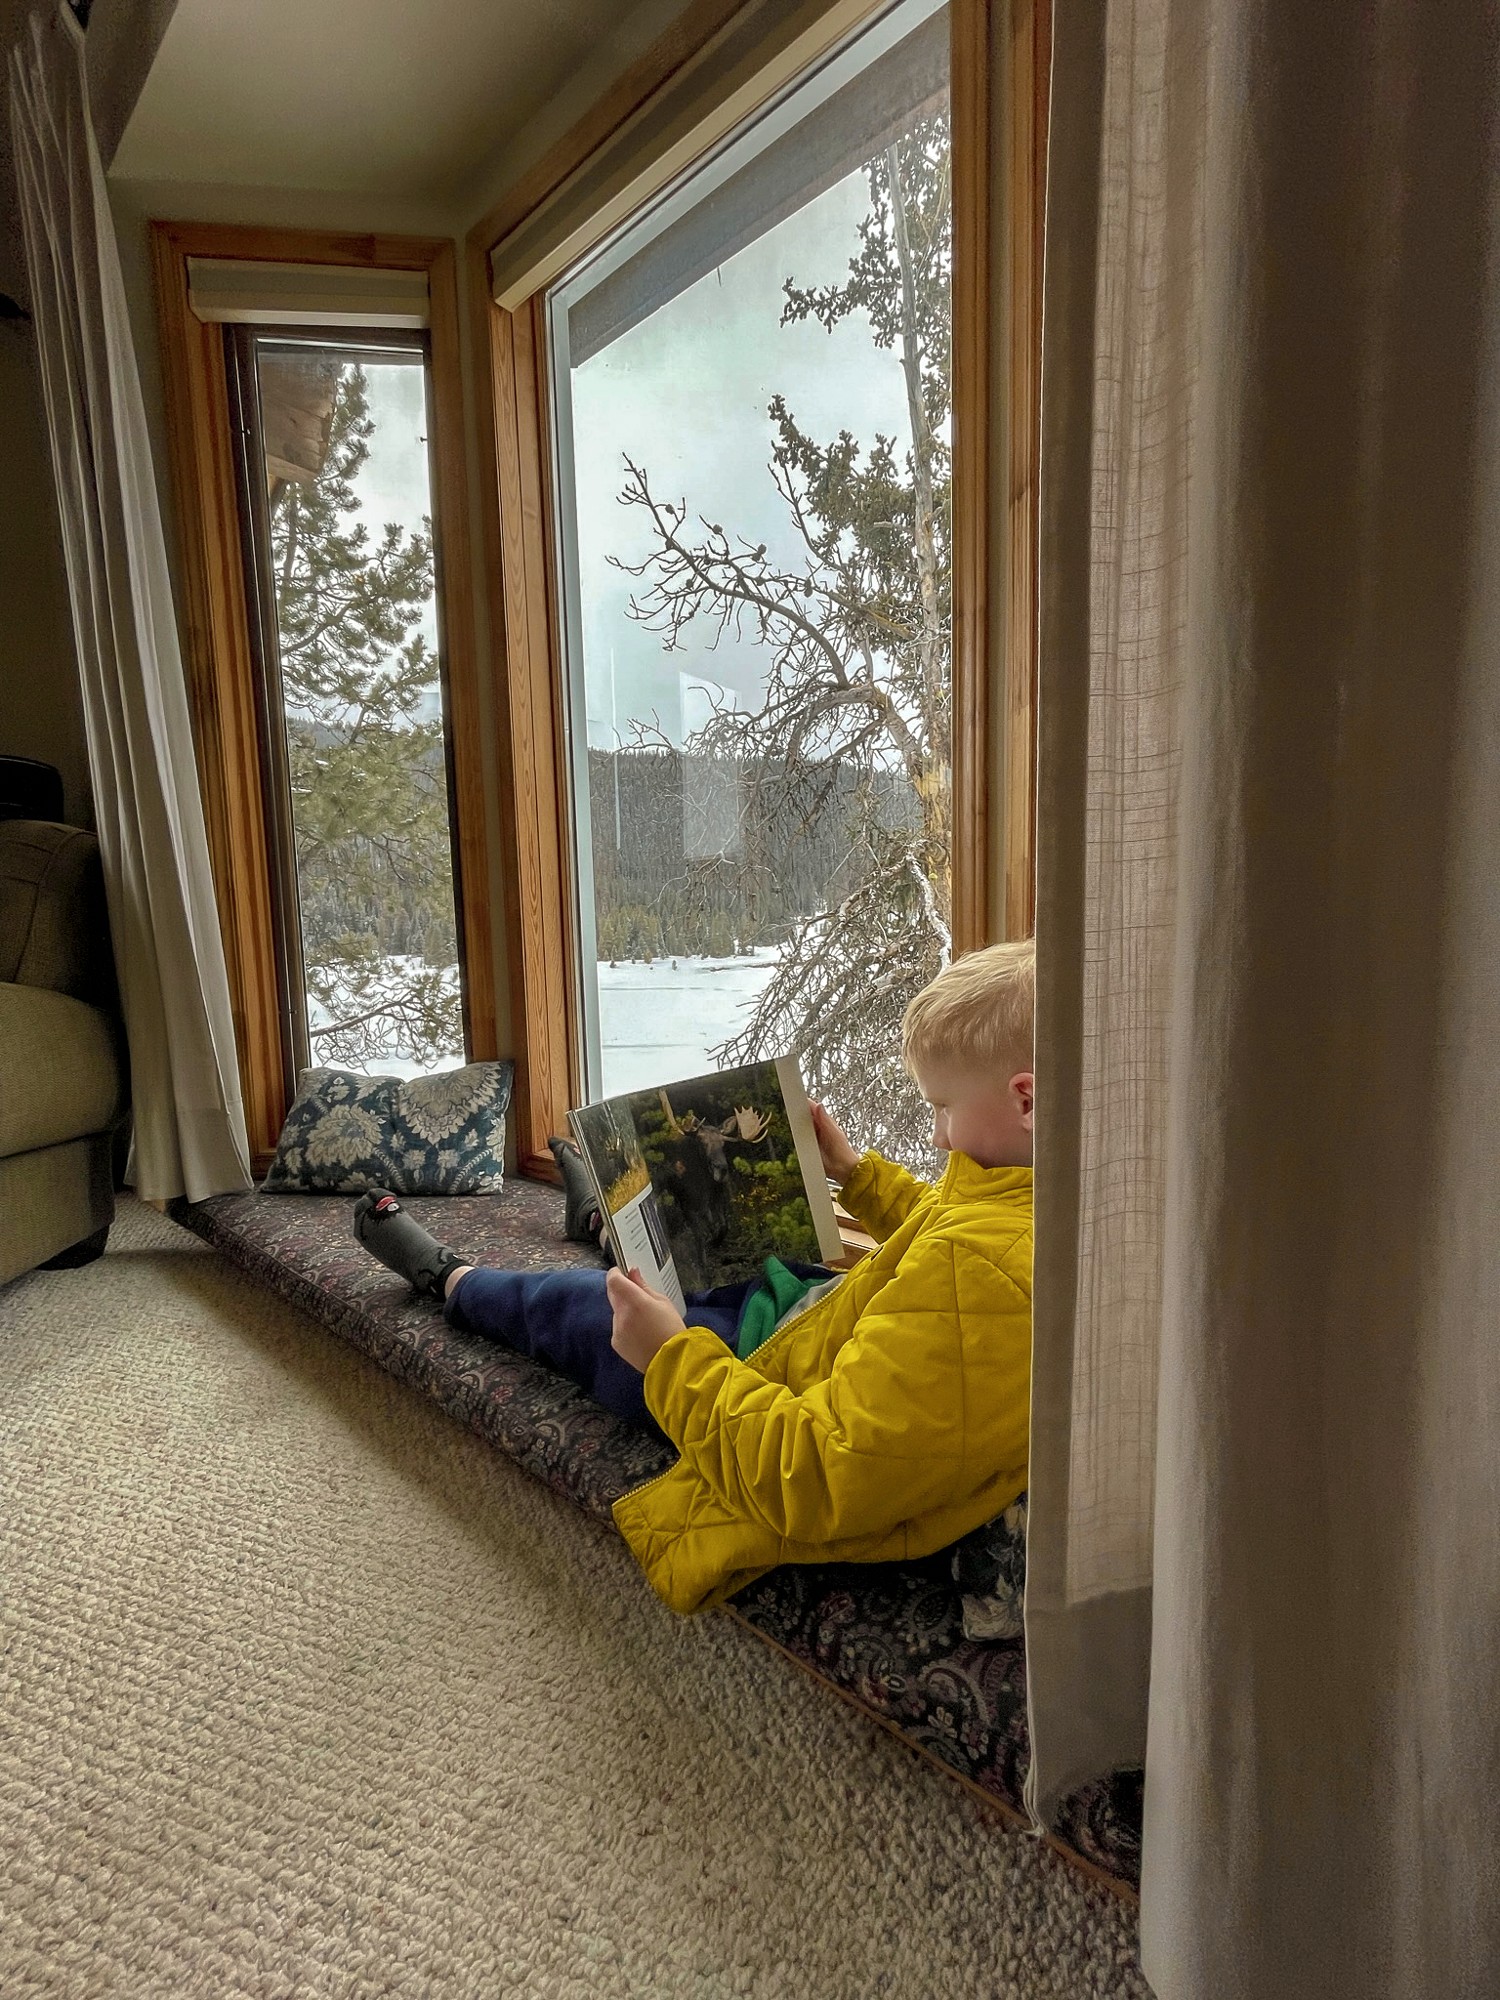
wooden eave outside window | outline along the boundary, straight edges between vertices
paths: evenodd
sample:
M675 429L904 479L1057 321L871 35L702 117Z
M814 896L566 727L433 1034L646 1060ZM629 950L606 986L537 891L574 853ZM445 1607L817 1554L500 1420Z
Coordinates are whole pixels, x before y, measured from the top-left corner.
M223 327L201 321L190 307L188 259L426 273L428 298L437 605L454 779L454 864L463 953L465 1022L473 1058L498 1056L492 912L499 895L488 864L467 477L465 466L455 255L448 240L156 222L151 227L169 441L177 507L186 663L208 839L226 959L250 1146L258 1172L270 1158L293 1088L283 1049L270 837L261 767L255 677L245 594Z
M960 951L1030 931L1033 923L1037 502L1040 352L1040 254L1050 43L1050 0L950 0L954 239L953 256L954 947ZM544 295L551 277L507 309L493 301L490 260L583 177L609 190L607 146L756 16L805 17L819 9L698 0L467 239L481 434L493 443L492 471L482 482L483 561L490 595L508 890L508 941L518 1073L515 1114L521 1170L553 1177L546 1141L581 1094L560 628L555 585ZM845 31L878 10L877 0L830 0L824 12Z

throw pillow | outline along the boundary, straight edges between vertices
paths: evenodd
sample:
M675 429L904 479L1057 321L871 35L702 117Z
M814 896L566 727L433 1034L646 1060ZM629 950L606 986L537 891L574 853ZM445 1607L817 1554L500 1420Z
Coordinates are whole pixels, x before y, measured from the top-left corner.
M971 1640L1009 1640L1022 1637L1026 1548L1027 1497L1024 1493L1004 1513L962 1538L953 1548L952 1573L961 1593L963 1632Z
M505 1117L511 1095L513 1063L500 1061L479 1063L411 1080L317 1068L303 1072L262 1189L267 1192L361 1192L378 1187L405 1194L469 1194L497 1192L503 1184Z

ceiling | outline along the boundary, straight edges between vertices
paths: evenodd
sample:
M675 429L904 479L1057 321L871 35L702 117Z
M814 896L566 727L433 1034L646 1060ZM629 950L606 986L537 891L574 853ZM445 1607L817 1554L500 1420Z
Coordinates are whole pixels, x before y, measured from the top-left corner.
M124 178L438 196L459 189L554 95L631 9L619 0L358 0L179 0L111 169Z

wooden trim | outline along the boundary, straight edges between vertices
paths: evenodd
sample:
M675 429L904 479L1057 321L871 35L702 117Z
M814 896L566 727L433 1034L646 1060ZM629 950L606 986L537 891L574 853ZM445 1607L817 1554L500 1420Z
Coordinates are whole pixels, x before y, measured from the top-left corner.
M567 1102L570 1107L583 1101L583 1052L576 1024L582 1021L578 926L579 917L571 834L571 777L566 717L567 690L555 664L563 658L562 611L557 585L555 489L545 302L540 296L530 302L529 311L538 450L537 475L542 533L528 548L532 563L530 591L535 599L545 598L547 660L553 754L554 811L560 832L557 847L563 942L561 957L564 1017L569 1026L564 1045L567 1062ZM548 1175L557 1170L549 1150L545 1158ZM566 1133L565 1121L551 1129Z
M384 235L380 233L322 232L251 225L161 221L150 224L154 239L163 235L180 256L250 262L303 263L430 271L452 247L450 239Z
M468 1050L474 1060L493 1060L501 1055L497 1014L493 913L495 899L490 866L483 755L484 729L480 692L480 665L475 613L459 313L454 245L444 240L429 264L429 365L434 418L433 473L437 509L438 605L453 774L456 887L463 941L463 993Z
M1009 0L1007 50L995 48L988 0L950 0L953 27L954 285L953 407L954 411L954 949L961 952L989 941L998 917L1003 937L1029 937L1035 924L1038 476L1040 450L1041 272L1050 58L1050 0ZM1005 259L1004 311L995 314L991 278L999 258ZM1004 148L1004 210L997 215L992 198L1000 149ZM996 727L1001 730L999 800L991 790ZM1002 834L1003 878L992 880L993 834ZM1003 563L991 591L996 532L1003 534ZM1004 409L993 409L991 383L998 383ZM983 833L961 841L963 828Z
M554 145L470 230L468 242L481 245L486 261L492 248L541 208L561 189L565 182L647 104L686 65L696 60L729 22L742 11L746 0L690 0L690 4ZM480 265L483 288L488 297L488 261Z
M438 606L452 746L457 834L455 857L464 948L466 1028L475 1058L498 1056L478 657L474 621L454 249L449 239L339 234L154 221L151 232L161 336L167 427L179 522L179 554L187 670L211 858L228 970L251 1152L261 1162L275 1145L291 1092L281 1041L272 892L231 446L222 329L200 323L188 306L188 257L426 270L429 283L431 379L434 411L433 471L439 547Z
M952 304L953 518L952 936L955 955L984 945L992 935L989 836L992 639L989 597L990 543L990 183L990 9L987 0L951 0L951 121L953 176Z
M1039 510L1041 404L1042 267L1051 58L1051 0L1011 0L1007 106L1009 310L1007 365L1009 410L1006 613L1002 644L1004 699L1004 923L1007 937L1031 936L1035 920Z
M201 324L187 306L186 250L170 225L152 225L168 435L178 509L178 544L186 670L208 841L230 991L249 1147L257 1162L273 1145L287 1110L270 865L261 788L257 724L221 331Z
M534 291L545 289L789 84L881 10L886 0L750 0L582 163L568 181L492 248L491 293L503 307L516 310Z
M566 1114L579 1097L579 1070L572 1003L572 905L558 643L552 581L544 324L540 300L509 314L487 296L484 250L471 247L471 295L477 353L490 362L476 370L482 431L494 438L493 476L483 480L482 523L487 578L492 580L492 646L506 859L506 907L513 1031L518 1057L513 1124L521 1172L555 1179L546 1137L567 1131Z

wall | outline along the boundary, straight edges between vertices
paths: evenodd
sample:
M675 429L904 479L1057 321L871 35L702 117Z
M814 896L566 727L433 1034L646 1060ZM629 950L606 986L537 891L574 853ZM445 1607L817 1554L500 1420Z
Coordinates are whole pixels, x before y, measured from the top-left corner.
M58 767L63 777L66 816L70 823L92 825L92 808L62 548L31 328L0 325L0 436L4 441L4 478L0 482L0 752L37 758ZM0 264L0 292L25 295L18 273Z
M64 781L64 815L73 823L92 825L92 799L64 560L34 337L29 325L0 325L0 433L4 454L4 478L0 482L0 752L38 758L58 767ZM88 41L90 91L102 150L108 158L133 105L176 0L96 0ZM7 115L0 112L0 291L26 303L28 295ZM30 10L28 0L7 0L0 7L0 52L7 52Z
M91 803L61 540L43 414L33 332L29 324L0 323L0 438L3 442L4 477L0 481L0 752L39 758L62 771L67 818L76 823L91 824ZM0 115L0 290L26 304L28 297L7 116ZM14 30L19 20L10 9L0 24Z
M86 40L86 57L91 114L101 158L107 169L113 158L177 5L177 0L92 0Z
M646 0L621 16L612 32L595 46L567 83L520 128L506 137L466 180L454 203L457 230L463 234L492 209L534 164L583 117L610 86L686 9L690 0Z

